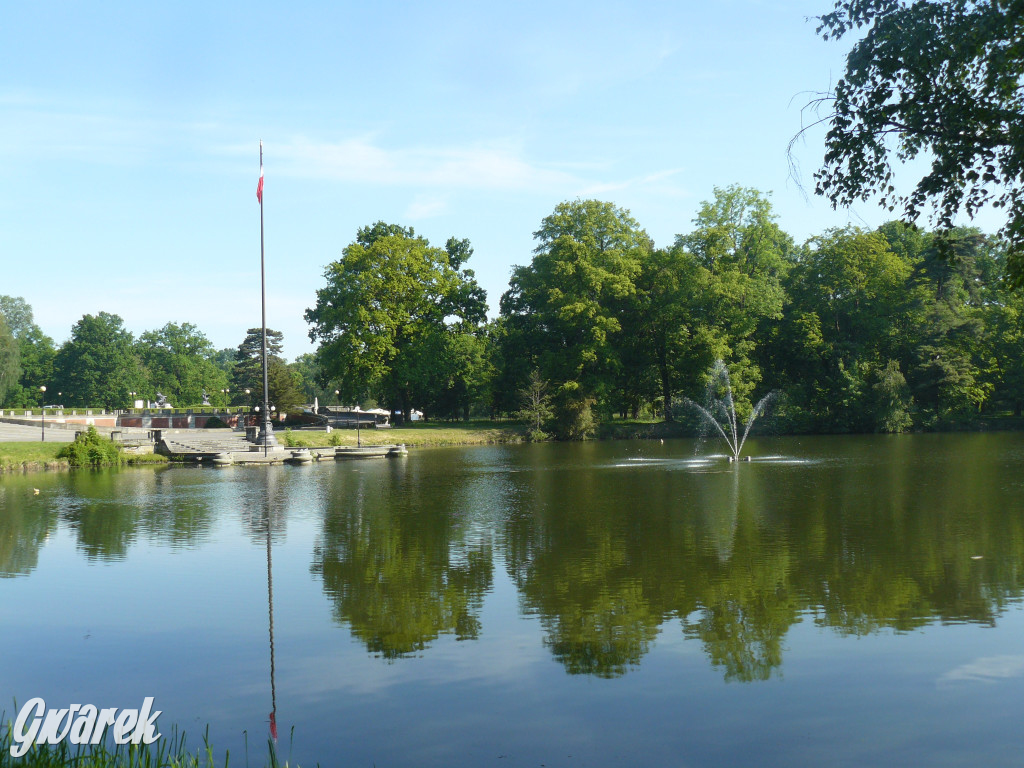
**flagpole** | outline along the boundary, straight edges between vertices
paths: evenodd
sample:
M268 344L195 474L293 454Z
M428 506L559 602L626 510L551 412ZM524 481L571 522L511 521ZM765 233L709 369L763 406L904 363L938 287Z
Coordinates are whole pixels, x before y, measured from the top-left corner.
M263 397L262 418L259 441L264 445L265 458L268 452L268 446L277 444L270 419L269 400L267 344L265 272L264 220L263 213L263 151L262 140L260 140L260 177L258 191L258 196L260 207L261 257L261 298L262 320L262 355Z

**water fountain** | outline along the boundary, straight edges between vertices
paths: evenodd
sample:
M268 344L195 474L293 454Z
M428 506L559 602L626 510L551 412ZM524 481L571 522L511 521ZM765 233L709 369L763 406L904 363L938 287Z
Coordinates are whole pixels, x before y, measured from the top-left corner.
M739 461L743 447L752 425L774 396L774 392L769 393L755 405L741 433L734 403L728 369L722 360L718 360L712 369L707 391L708 408L685 397L685 402L699 412L707 424L715 427L730 449L729 462ZM749 455L745 460L750 461Z

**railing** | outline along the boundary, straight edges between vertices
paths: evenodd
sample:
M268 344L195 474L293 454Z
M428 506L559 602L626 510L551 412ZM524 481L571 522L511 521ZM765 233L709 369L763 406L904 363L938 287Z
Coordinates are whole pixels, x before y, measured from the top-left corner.
M252 408L248 406L227 406L223 407L209 406L198 406L189 408L134 408L115 411L119 414L148 415L161 415L220 414L218 413L237 414L252 413Z
M26 416L30 417L37 416L43 411L48 416L64 417L62 416L93 416L112 415L118 413L115 411L108 411L102 408L90 409L83 408L67 409L68 408L61 409L49 408L41 409L37 407L35 408L28 408L0 409L0 418L7 417Z
M247 414L253 412L252 408L247 406L233 406L227 407L202 406L191 408L168 408L164 409L152 408L109 410L101 408L20 408L0 409L0 418L21 416L36 417L43 411L48 416L60 417L71 416L104 416L128 414L139 415L161 415L218 414L222 413L233 414Z

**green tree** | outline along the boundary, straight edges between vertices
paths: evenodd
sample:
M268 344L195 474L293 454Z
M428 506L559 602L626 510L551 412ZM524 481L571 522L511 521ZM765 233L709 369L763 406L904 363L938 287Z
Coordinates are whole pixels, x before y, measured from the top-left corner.
M472 271L461 267L472 251L467 241L450 239L445 249L434 248L411 228L379 223L359 230L355 241L345 248L342 258L325 268L326 287L317 291L317 304L304 314L311 326L310 339L320 342L316 355L323 382L334 380L343 400L358 402L369 396L389 404L393 413L400 409L406 419L413 408L437 402L445 388L465 379L468 357L457 341L461 335L482 332L486 309L486 295L477 284Z
M982 273L991 272L989 240L976 230L957 228L941 234L924 236L906 294L912 298L916 311L916 328L903 357L907 362L907 379L916 402L923 412L925 423L977 413L988 397L993 384L986 379L984 307L988 300L984 297L990 277Z
M509 290L501 297L501 312L507 323L505 341L534 350L522 373L527 376L531 367L539 368L544 378L552 382L556 429L560 438L584 438L593 428L591 409L596 400L612 391L620 351L615 342L622 329L621 317L637 291L635 283L652 242L627 211L604 201L579 200L559 204L534 235L538 242L530 265L514 268ZM516 390L526 383L519 381Z
M289 366L296 377L299 389L305 401L312 404L317 399L321 405L334 404L336 399L333 393L333 386L322 386L319 382L322 377L320 367L313 353L305 353L297 357Z
M211 361L227 375L230 376L236 362L236 348L223 348L214 352L211 357Z
M1009 243L1008 276L1017 287L1024 283L1024 166L1024 88L1024 58L1020 43L1024 30L1024 6L1017 0L838 0L832 12L821 17L817 32L827 40L855 33L857 40L848 54L846 68L834 91L821 100L830 104L824 165L816 175L816 192L827 197L836 208L876 194L889 210L900 208L911 221L927 207L934 207L940 228L949 230L959 210L971 215L988 203L1007 210L1008 222L1002 231ZM923 157L930 165L909 195L895 189L894 160L901 163Z
M985 355L990 362L987 368L987 377L994 387L993 399L1006 404L1017 418L1024 414L1024 298L1019 291L1010 291L1000 286L989 298L982 307L987 344Z
M178 324L168 323L160 329L143 333L136 344L139 356L146 369L152 390L163 392L175 406L186 407L201 404L204 390L213 404L226 405L229 397L220 391L229 387L227 377L212 359L215 353L213 345L197 327L189 323Z
M235 353L235 361L231 377L232 402L250 405L261 404L263 395L262 351L263 337L261 328L250 328ZM283 332L267 328L267 371L270 402L281 413L296 410L304 401L300 387L299 376L282 359L283 343Z
M665 340L662 389L680 387L694 398L699 394L716 359L722 359L728 364L737 410L744 420L750 413L753 393L764 374L758 362L761 332L766 326L775 327L782 315L787 296L782 283L792 265L793 239L779 227L769 199L757 190L736 185L714 189L714 198L703 203L691 233L676 236L673 260L664 263L668 271L660 274L662 297L659 302L669 321L661 337Z
M249 328L244 339L234 351L231 371L230 388L232 392L232 400L237 403L254 404L261 402L263 389L262 356L263 337L261 328ZM276 357L279 361L283 348L283 333L267 328L267 339L268 375L270 370L269 362ZM249 395L244 393L249 389Z
M532 371L525 387L519 391L522 409L516 414L530 425L529 436L531 440L539 441L548 438L542 427L552 417L551 398L548 392L548 383L542 379L538 370Z
M72 328L71 338L60 347L54 361L54 390L63 391L63 398L70 404L82 406L103 406L109 408L124 408L130 405L130 391L145 392L148 383L136 353L132 334L123 327L123 320L117 315L101 312L96 315L84 315Z
M871 381L890 360L898 360L913 323L915 304L906 289L915 263L894 253L883 233L849 228L829 231L809 242L787 282L793 303L772 338L773 358L783 369L779 380L799 405L807 409L815 428L833 431L872 431L876 420L869 405Z
M874 417L875 429L880 432L889 433L899 433L909 428L913 422L910 412L912 400L906 381L897 361L889 359L884 368L879 370L871 388L873 400L871 411Z
M53 341L33 321L32 309L22 297L0 296L0 314L6 321L9 330L17 341L20 376L7 388L6 405L24 407L42 405L42 395L39 388L44 385L51 389L53 382L53 363L55 352ZM0 396L0 404L5 400Z
M301 378L295 370L281 360L275 358L268 361L268 388L271 399L271 404L282 414L300 411L305 399L301 390Z
M0 403L4 403L7 392L21 377L20 358L20 350L17 340L9 329L4 316L0 313Z

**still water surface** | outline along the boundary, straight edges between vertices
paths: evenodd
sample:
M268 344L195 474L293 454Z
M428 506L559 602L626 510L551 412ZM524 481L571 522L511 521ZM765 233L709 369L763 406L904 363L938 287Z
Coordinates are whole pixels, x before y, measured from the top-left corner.
M281 753L304 765L353 766L938 766L1024 765L1024 435L765 438L747 448L758 460L736 466L698 452L690 441L508 446L418 450L403 460L263 468L129 470L2 477L0 493L0 709L41 695L52 708L75 703L135 708L154 695L164 733L175 723L197 738L208 723L213 745L232 752L231 764L262 764L271 711L275 712Z

